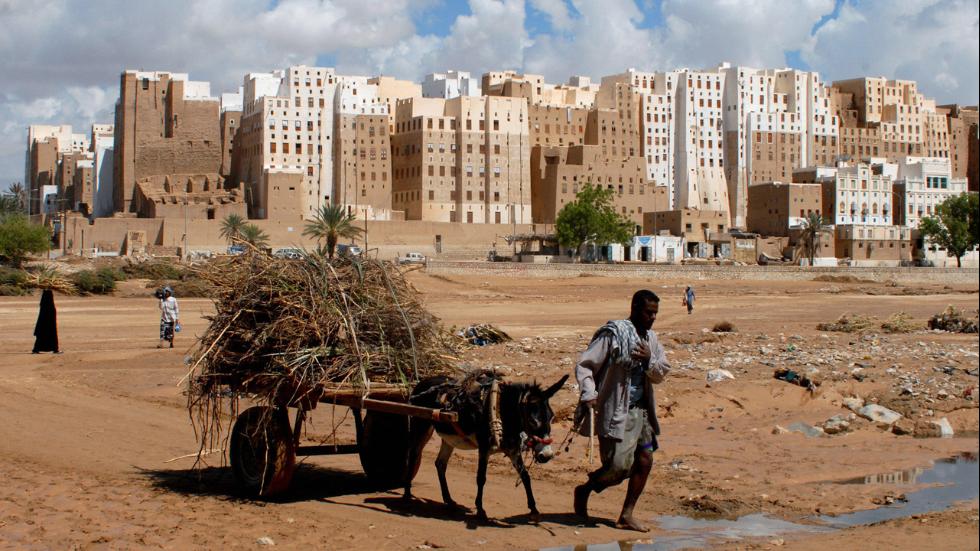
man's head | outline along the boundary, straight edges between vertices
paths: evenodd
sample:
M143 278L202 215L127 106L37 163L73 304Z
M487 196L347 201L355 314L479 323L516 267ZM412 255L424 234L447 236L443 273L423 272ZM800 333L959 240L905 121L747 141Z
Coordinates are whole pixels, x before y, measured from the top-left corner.
M639 329L648 330L651 328L657 316L659 309L659 297L653 292L649 290L643 289L636 292L632 297L630 319Z

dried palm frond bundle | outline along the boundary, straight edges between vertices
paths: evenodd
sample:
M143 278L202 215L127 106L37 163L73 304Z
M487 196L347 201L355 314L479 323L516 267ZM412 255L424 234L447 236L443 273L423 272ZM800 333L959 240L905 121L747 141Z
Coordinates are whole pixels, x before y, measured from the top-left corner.
M355 258L330 258L313 252L298 259L277 258L251 248L245 254L211 263L196 273L214 288L215 313L190 360L188 399L192 416L206 439L221 415L223 398L242 395L275 406L315 402L326 388L366 389L374 383L409 385L426 376L455 372L453 338L424 307L419 294L391 263Z
M78 294L78 290L69 278L52 266L44 266L28 273L27 285L39 289L49 289L65 295L74 295Z
M873 317L850 314L844 314L839 317L837 321L830 323L818 323L817 330L824 331L851 333L872 330L876 324L877 320Z

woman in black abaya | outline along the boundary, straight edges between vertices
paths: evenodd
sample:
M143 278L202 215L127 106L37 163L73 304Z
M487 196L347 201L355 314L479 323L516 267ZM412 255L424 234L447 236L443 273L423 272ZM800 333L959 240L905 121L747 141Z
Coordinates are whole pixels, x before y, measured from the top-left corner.
M43 291L40 303L40 309L34 332L36 339L32 353L47 352L59 353L59 347L57 329L57 316L52 289L48 289Z

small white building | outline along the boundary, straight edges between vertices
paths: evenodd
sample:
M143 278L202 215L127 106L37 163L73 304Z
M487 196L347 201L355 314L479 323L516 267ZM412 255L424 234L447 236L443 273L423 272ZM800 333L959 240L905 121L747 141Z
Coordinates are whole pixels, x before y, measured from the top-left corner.
M898 167L898 178L894 185L895 193L899 195L897 203L903 212L896 214L896 219L901 221L910 228L917 228L922 217L934 215L936 207L949 198L967 192L967 180L963 178L952 178L950 160L946 158L930 157L907 157L900 160Z
M478 97L482 95L479 81L471 76L469 72L450 70L445 73L431 73L425 76L422 85L422 95L426 98L433 98L450 99L461 96L467 96Z
M623 250L623 261L649 262L663 264L679 264L683 258L684 244L684 238L680 236L664 235L652 235L648 236L635 236L629 246Z

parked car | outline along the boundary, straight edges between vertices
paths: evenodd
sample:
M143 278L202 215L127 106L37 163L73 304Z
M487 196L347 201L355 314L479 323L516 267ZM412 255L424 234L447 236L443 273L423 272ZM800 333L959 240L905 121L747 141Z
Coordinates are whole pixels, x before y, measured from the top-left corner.
M245 253L245 247L242 245L232 245L227 247L227 254L232 255L237 255Z
M426 260L426 257L420 253L416 252L410 252L405 255L398 258L399 264L424 264Z
M293 259L297 259L302 258L303 250L296 248L280 248L273 251L273 256L280 258Z
M362 249L358 246L351 244L338 244L336 248L336 252L337 256L347 256L354 257L362 255Z

